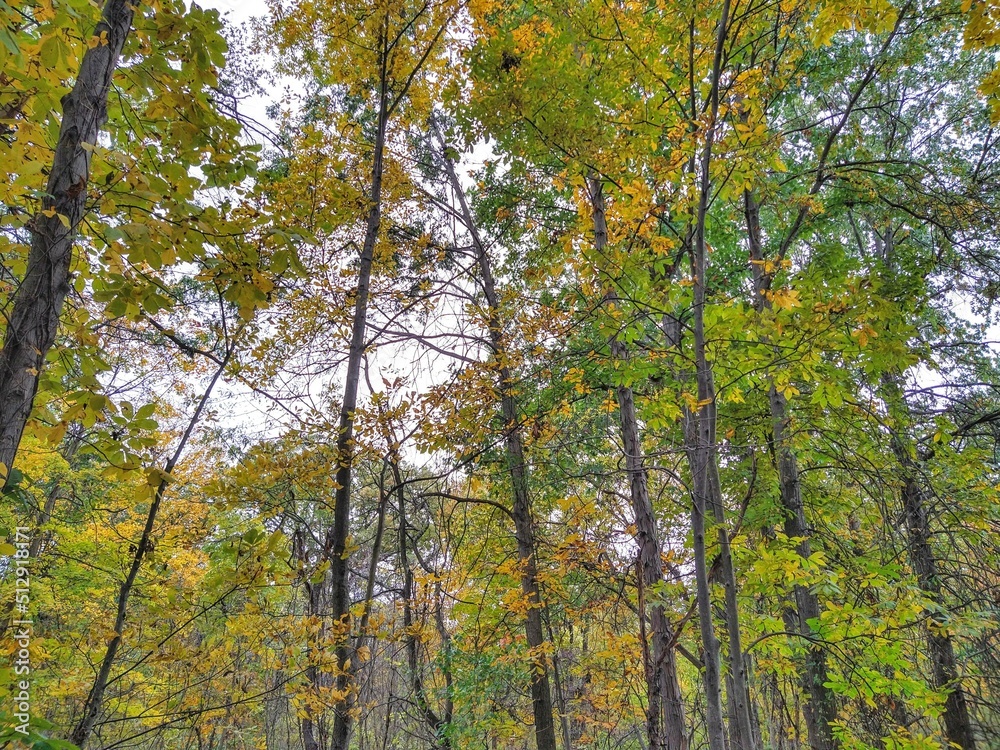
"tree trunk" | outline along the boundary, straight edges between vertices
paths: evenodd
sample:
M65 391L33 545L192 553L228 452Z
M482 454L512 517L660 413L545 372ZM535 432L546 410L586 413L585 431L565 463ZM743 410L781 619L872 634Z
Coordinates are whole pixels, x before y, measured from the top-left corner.
M474 242L481 279L487 301L490 344L493 356L499 363L498 376L502 415L504 422L504 444L507 467L512 487L513 501L511 515L514 525L521 570L521 590L528 603L525 624L525 632L532 663L531 691L537 750L557 750L549 674L549 668L542 621L542 604L538 584L533 525L519 411L513 388L513 376L507 364L508 358L500 313L500 307L490 262L462 188L447 153L442 156L452 186L458 198L465 223ZM444 152L443 137L435 125L435 130Z
M934 604L935 609L929 613L927 640L932 670L932 682L934 689L948 691L942 718L948 743L964 750L976 750L975 734L965 695L961 685L952 635L946 630L946 617L943 612L944 602L943 589L938 570L938 563L932 548L928 493L921 482L921 469L902 432L910 427L912 421L900 378L896 376L883 376L883 382L891 415L898 420L892 431L892 449L902 469L902 501L907 533L907 547L911 565L920 588Z
M735 750L750 750L754 745L749 711L746 670L740 636L735 576L719 478L717 443L717 408L712 367L707 358L704 312L707 301L707 269L706 220L710 198L712 153L719 111L719 93L725 41L728 33L730 1L724 0L718 25L709 98L709 122L700 159L699 195L691 256L693 288L692 324L698 405L685 410L685 439L692 481L692 525L694 540L698 611L704 651L706 699L706 715L710 750L725 750L726 744L720 681L720 647L714 632L706 552L706 513L711 509L717 530L722 579L725 592L724 616L729 640L730 675L732 682L730 700L736 723L730 729Z
M382 44L378 114L369 199L370 204L363 247L361 252L347 370L341 408L337 447L337 461L334 524L327 536L326 546L331 562L331 607L333 620L343 629L343 637L336 651L339 673L335 684L338 691L350 691L347 698L336 707L331 742L331 750L347 750L351 731L354 696L351 676L346 666L352 655L348 551L347 544L350 533L350 513L352 472L354 457L354 424L367 325L367 313L372 263L381 223L381 202L384 154L388 116L388 81L386 41L383 35Z
M572 737L571 721L568 708L564 686L560 671L560 659L558 650L553 653L552 666L553 679L560 722L563 746L563 750L572 750L574 745ZM546 612L546 623L550 642L555 643L551 619Z
M796 585L794 589L795 612L792 618L792 629L807 640L802 682L809 698L804 711L811 750L834 750L838 745L834 737L831 724L837 719L837 701L831 690L824 685L828 681L825 651L813 642L815 632L808 622L821 614L818 598L806 586ZM790 419L785 398L772 384L769 389L769 401L772 423L772 442L779 479L781 499L785 517L784 530L787 537L800 539L796 551L804 560L811 555L810 534L804 511L796 456L790 442ZM759 312L772 307L767 295L771 277L765 270L759 218L759 207L752 193L744 191L744 206L750 250L754 293L753 306Z
M796 585L794 589L796 612L794 620L795 630L808 640L802 681L808 696L804 709L810 746L814 750L832 750L838 746L832 731L832 723L836 721L838 712L836 699L833 692L824 685L828 681L826 655L822 647L813 642L816 634L809 622L820 617L820 606L817 596L806 586ZM779 476L781 500L785 514L784 531L787 537L800 539L796 551L801 558L806 559L811 555L810 535L805 516L796 458L790 446L789 421L786 399L772 385L769 390L773 436Z
M652 645L651 664L647 674L647 734L652 750L686 750L688 746L682 697L676 671L675 638L671 624L662 605L654 605L649 614ZM633 393L631 387L620 385L616 388L621 430L638 543L641 584L646 591L663 580L663 571L658 530L648 490L648 483ZM605 249L608 236L602 184L595 178L589 178L588 185L593 215L595 246L599 253ZM628 351L616 335L609 342L613 358L624 361L628 358ZM609 304L618 301L612 293L604 298ZM645 617L645 612L639 611L640 618Z
M106 41L86 48L73 90L62 99L63 113L59 137L41 210L31 221L32 239L25 275L15 294L0 359L0 486L6 484L26 423L30 416L39 378L47 354L55 339L64 300L70 288L69 277L75 232L84 214L90 170L91 151L106 120L108 95L123 45L131 27L135 6L126 0L107 0L94 34L99 40L103 34Z
M717 445L715 438L715 395L713 382L711 393L713 404L705 419L712 421L709 428L711 449L708 456L710 477L711 503L717 530L725 602L724 617L729 639L729 661L732 690L731 700L736 720L735 726L730 728L733 750L751 750L756 747L754 739L756 735L751 718L749 698L749 677L740 634L736 576L733 563L719 475Z
M708 488L709 456L702 438L702 420L698 415L687 410L685 414L685 441L688 447L688 458L692 479L692 550L695 564L696 598L703 654L704 673L703 677L706 697L706 723L710 750L727 750L727 745L723 718L720 657L721 647L714 630L709 573L706 552L706 514L710 499L710 492Z

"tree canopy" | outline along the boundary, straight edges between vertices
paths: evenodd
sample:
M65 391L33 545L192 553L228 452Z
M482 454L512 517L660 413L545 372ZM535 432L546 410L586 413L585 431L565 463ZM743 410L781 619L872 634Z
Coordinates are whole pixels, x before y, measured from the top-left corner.
M0 748L395 750L1000 750L1000 247L1000 6L993 0L688 0L269 0L252 23L236 27L214 10L174 0L6 0L0 13L0 315L0 697ZM248 116L247 102L267 102L267 123Z

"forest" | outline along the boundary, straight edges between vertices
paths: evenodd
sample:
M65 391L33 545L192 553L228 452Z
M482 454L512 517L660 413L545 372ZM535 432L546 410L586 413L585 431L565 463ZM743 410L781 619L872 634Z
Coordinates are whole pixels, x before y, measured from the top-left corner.
M186 0L0 0L0 611L0 748L50 750L1000 750L1000 0L270 0L245 24Z

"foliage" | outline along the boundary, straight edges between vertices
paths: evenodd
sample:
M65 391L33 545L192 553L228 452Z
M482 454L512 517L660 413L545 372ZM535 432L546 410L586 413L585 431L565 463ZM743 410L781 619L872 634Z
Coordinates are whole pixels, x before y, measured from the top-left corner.
M0 743L65 748L98 694L89 747L316 748L335 745L334 720L351 724L351 747L538 747L533 689L546 676L559 748L645 748L660 740L648 720L656 612L668 624L687 749L711 745L711 698L719 699L730 750L1000 748L999 373L993 341L1000 284L995 3L796 0L713 3L482 0L269 2L248 54L216 11L167 0L140 5L115 77L106 128L88 151L87 216L76 231L71 288L0 507L0 694L16 694L16 528L30 527L31 732L0 705ZM20 0L0 5L0 157L9 169L0 193L0 328L22 281L68 92L101 13L94 3ZM293 82L263 147L229 91L244 65ZM360 394L346 457L341 409L362 285L366 286ZM643 577L635 481L646 482L664 575L651 585ZM340 468L351 461L349 537L343 557L332 554ZM333 616L333 567L348 567L349 617ZM709 456L717 507L698 505L700 449ZM627 448L623 393L634 399L641 472ZM719 644L723 680L712 687L708 632ZM747 696L738 696L734 656L745 657ZM751 736L739 732L738 702L750 704ZM542 645L525 634L532 614L540 614Z

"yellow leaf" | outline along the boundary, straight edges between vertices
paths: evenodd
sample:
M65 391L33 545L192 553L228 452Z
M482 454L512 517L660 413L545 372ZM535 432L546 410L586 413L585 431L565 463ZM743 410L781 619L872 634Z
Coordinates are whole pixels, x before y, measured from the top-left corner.
M775 309L792 309L800 304L800 300L798 291L791 289L781 289L767 292L767 297Z

